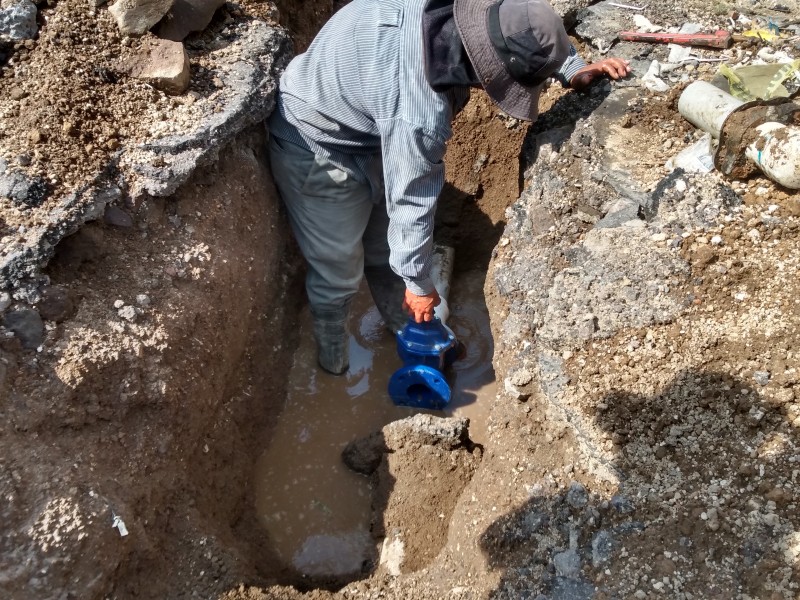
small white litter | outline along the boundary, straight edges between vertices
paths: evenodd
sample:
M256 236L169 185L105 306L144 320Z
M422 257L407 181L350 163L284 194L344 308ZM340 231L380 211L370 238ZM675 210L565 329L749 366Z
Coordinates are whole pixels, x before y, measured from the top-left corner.
M119 516L114 514L113 516L112 527L117 528L121 537L124 537L128 535L128 531L126 526L123 520Z

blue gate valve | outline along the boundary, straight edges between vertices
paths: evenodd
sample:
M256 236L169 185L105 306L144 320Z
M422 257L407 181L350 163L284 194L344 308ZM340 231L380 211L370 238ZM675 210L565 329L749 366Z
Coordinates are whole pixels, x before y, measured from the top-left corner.
M443 373L444 369L449 366L459 357L460 349L454 333L437 316L430 322L416 323L412 318L397 335L397 349L404 366L395 372L390 379L388 389L390 397L396 405L435 410L442 410L451 400L451 389Z

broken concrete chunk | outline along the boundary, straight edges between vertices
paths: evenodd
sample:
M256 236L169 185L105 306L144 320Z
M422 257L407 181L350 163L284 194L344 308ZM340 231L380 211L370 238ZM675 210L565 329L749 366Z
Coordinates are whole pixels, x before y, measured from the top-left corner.
M174 0L119 0L109 7L109 11L115 19L120 30L123 34L134 35L141 35L145 33L163 18L171 8Z
M402 447L409 444L430 445L438 445L448 449L453 449L464 445L468 439L468 431L469 419L463 418L442 418L424 414L418 414L412 417L393 422L382 428L386 444L390 449Z
M144 54L138 63L133 66L131 75L136 78L144 80L167 94L178 95L184 93L188 88L191 77L189 60L188 55L182 43L161 39L150 42L143 50Z
M173 41L181 41L188 35L193 32L203 31L208 25L217 9L224 5L226 0L175 0L173 6L160 23L158 30L158 37Z
M0 38L5 37L14 41L19 41L32 39L37 35L38 29L36 21L37 13L37 9L35 4L29 0L20 0L5 8L0 10Z

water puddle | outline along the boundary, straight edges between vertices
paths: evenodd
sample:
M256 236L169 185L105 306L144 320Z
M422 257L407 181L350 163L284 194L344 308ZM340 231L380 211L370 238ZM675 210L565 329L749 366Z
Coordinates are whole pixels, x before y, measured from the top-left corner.
M400 366L394 339L386 330L365 286L355 300L351 319L350 370L342 377L332 376L317 368L308 310L300 316L301 340L290 374L286 403L266 449L258 461L256 473L256 508L278 555L300 573L314 577L355 575L361 571L362 564L373 559L375 552L369 532L370 514L370 492L368 479L350 471L341 462L340 453L348 442L376 431L389 422L416 414L414 409L397 407L391 402L386 389L391 374ZM488 407L494 399L496 391L491 363L493 347L483 292L483 272L461 274L454 284L450 302L451 314L448 324L467 348L467 356L455 364L448 376L453 392L450 406L439 414L470 417L470 437L479 443L484 440Z

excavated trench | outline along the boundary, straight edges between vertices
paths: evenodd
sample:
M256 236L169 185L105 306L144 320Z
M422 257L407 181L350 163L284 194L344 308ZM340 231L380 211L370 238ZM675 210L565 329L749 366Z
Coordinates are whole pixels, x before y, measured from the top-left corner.
M165 597L217 597L241 582L258 585L287 584L300 588L335 587L382 569L385 573L413 572L429 564L445 544L450 516L479 462L489 404L495 398L492 339L484 293L486 270L502 231L505 210L519 195L519 150L527 128L498 115L486 97L478 93L457 120L447 159L447 182L436 217L436 238L456 248L450 324L469 352L449 373L455 399L444 415L470 418L470 441L455 435L452 452L409 441L407 431L389 435L383 466L369 477L345 469L340 458L344 446L414 412L393 406L385 389L389 376L401 364L366 291L360 295L352 319L351 370L339 379L319 373L315 365L307 309L302 308L302 268L269 173L262 126L247 128L167 198L148 196L126 210L136 215L131 224L112 210L60 241L46 269L49 338L42 351L22 350L10 336L0 344L0 395L8 394L2 412L10 434L0 436L6 529L1 548L16 567L1 571L6 597ZM301 49L331 11L313 2L295 43ZM434 486L394 487L393 473L399 469Z
M308 308L301 309L296 322L298 341L287 375L286 397L274 424L262 435L263 449L257 461L253 486L256 519L266 531L278 564L278 582L303 588L336 586L368 575L387 560L387 539L381 508L391 505L390 491L381 490L381 482L348 469L340 457L347 443L374 434L387 424L421 411L392 405L386 389L389 378L399 364L393 336L387 333L365 285L355 300L351 317L350 370L342 377L333 377L317 369ZM454 395L448 409L430 414L469 418L471 443L485 442L488 408L497 393L492 365L493 347L489 315L484 296L485 278L492 252L502 231L505 208L520 196L519 152L527 127L503 119L484 95L478 93L456 122L447 157L447 184L440 199L436 221L436 240L455 247L455 266L450 299L452 313L448 323L467 348L467 354L447 373ZM328 17L330 6L309 3L282 12L298 49L305 49L319 25ZM422 568L445 543L442 535L421 541L420 557L404 556L405 564ZM452 506L468 478L450 491ZM438 514L444 532L450 515ZM413 550L414 541L405 545Z

